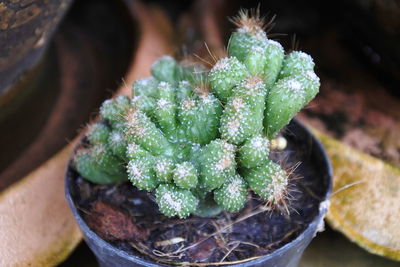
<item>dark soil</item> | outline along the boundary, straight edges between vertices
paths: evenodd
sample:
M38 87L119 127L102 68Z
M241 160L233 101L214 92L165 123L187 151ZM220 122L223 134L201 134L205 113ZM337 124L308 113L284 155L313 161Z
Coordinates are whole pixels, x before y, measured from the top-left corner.
M320 202L325 199L329 185L329 173L315 143L304 131L290 126L284 134L288 141L288 146L284 151L271 153L271 158L280 163L287 169L291 171L289 196L286 202L289 213L282 209L271 209L256 196L252 196L242 211L233 214L223 213L214 218L201 218L192 216L183 221L176 218L168 218L159 213L156 205L153 201L153 196L145 191L139 191L128 182L110 186L96 185L85 180L70 167L67 175L70 182L72 198L81 214L91 229L114 246L131 254L165 263L170 262L200 262L207 263L224 261L231 262L237 262L250 258L268 254L296 238L318 214Z

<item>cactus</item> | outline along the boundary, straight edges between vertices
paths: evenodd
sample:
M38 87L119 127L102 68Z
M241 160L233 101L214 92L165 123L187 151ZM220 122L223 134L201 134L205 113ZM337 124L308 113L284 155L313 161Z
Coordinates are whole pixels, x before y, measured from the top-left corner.
M93 124L86 135L88 143L75 154L74 163L77 170L83 177L95 183L107 184L128 180L139 189L153 192L160 210L164 215L184 218L192 214L203 216L215 215L222 210L238 213L244 206L251 190L273 206L285 198L289 181L287 172L269 159L269 151L276 146L275 136L289 122L298 111L314 98L319 89L319 80L313 70L314 63L311 57L303 52L294 51L285 55L282 46L276 41L270 40L264 30L263 20L256 16L251 17L243 11L235 21L238 28L231 36L228 47L228 56L218 60L210 70L197 64L189 66L178 62L169 56L164 56L154 63L151 70L152 76L135 82L132 89L132 97L121 96L105 101L100 109L101 122Z

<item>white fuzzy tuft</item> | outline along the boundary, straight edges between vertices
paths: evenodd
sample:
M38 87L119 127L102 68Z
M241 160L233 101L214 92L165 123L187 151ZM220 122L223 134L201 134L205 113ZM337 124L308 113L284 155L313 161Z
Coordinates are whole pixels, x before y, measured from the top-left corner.
M176 211L178 212L182 209L182 205L180 201L174 200L172 196L169 192L165 192L161 198L161 201L164 201L171 207Z
M168 170L168 163L165 161L161 161L157 162L157 163L155 167L157 171L158 172L162 173L166 173Z
M195 108L196 102L193 100L187 99L183 101L182 104L182 108L185 110L189 110L193 108L194 106Z
M298 56L302 59L308 61L313 62L313 61L312 57L304 52L300 51L297 51Z
M222 171L223 171L228 168L232 166L232 160L228 157L224 157L217 163L216 164L216 170L221 172Z
M244 107L244 102L242 98L236 97L232 102L232 106L234 107L235 111L238 111Z
M189 167L188 167L184 165L181 164L176 167L175 172L180 178L184 178L190 175L190 171Z
M142 173L138 165L130 162L130 164L128 164L129 173L134 177L137 179L138 178L140 179L142 177Z
M290 90L297 92L301 92L302 88L302 84L298 81L296 79L292 79L288 81L288 85Z
M229 195L231 198L235 198L239 196L240 196L241 183L240 180L235 179L227 186L226 190Z
M227 69L229 66L229 58L225 57L225 58L220 59L214 66L211 71L218 71Z
M169 108L171 105L170 101L169 101L165 99L159 99L157 102L157 107L162 110Z
M309 70L305 72L307 73L306 74L309 79L313 81L319 81L319 77L314 73L314 71Z
M237 134L239 132L240 124L239 120L235 119L236 120L233 120L227 123L227 130L229 134L230 135L232 136Z

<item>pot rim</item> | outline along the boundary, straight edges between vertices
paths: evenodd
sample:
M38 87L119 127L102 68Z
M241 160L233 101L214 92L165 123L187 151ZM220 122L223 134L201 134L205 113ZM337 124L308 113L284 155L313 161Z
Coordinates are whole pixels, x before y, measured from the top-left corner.
M324 218L328 210L330 197L332 193L332 185L333 169L322 143L313 135L311 131L296 119L292 119L296 127L300 127L304 129L305 133L307 133L315 144L320 152L325 166L327 168L328 182L326 194L319 204L319 212L311 222L296 238L268 254L252 260L249 260L240 264L240 265L244 267L263 262L271 258L278 257L284 253L289 248L300 242L307 236L313 232L313 229L319 229L319 225L324 223ZM68 176L69 170L71 167L71 160L69 160L66 167L65 186L65 196L68 204L78 224L80 229L96 243L100 245L104 250L111 251L119 256L127 259L133 262L143 263L150 267L159 267L160 265L154 261L150 261L117 248L100 237L93 231L89 227L80 215L75 205L70 192L70 179ZM227 265L226 266L240 266L238 264Z

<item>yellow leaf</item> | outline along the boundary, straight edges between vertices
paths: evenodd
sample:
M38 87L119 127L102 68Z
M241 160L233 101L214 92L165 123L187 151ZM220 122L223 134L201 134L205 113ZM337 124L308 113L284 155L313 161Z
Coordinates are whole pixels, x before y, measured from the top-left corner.
M327 216L327 220L333 228L343 233L351 240L372 253L387 257L396 260L400 260L400 170L388 164L381 160L356 150L316 130L312 130L316 136L320 139L323 144L332 163L334 174L334 182L330 208Z

